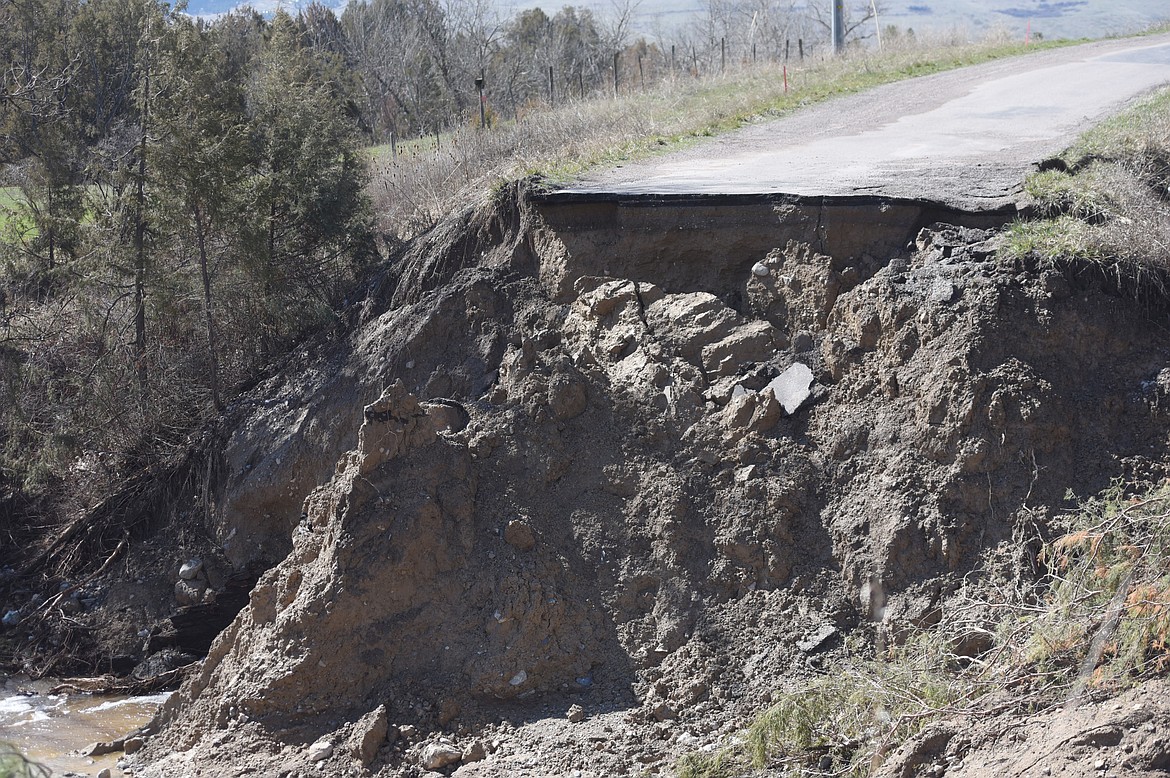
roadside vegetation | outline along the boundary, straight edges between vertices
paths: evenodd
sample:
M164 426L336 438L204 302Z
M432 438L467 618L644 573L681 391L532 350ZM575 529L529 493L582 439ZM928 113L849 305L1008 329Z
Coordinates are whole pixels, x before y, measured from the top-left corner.
M949 602L938 626L899 637L896 645L876 653L861 646L847 646L845 658L808 683L774 694L774 704L728 745L716 752L690 754L677 764L679 778L722 778L764 768L790 775L869 775L898 745L942 719L1046 709L1094 691L1115 691L1170 670L1170 483L1138 490L1117 485L1062 519L1057 538L1043 545L1038 560L1044 572L1034 586L972 584Z
M1105 272L1118 285L1131 291L1164 293L1170 266L1170 89L1163 89L1087 133L1075 145L1044 165L1045 169L1029 177L1024 187L1035 215L1012 226L1003 245L1007 256L1022 257L1033 253L1060 263L1087 262Z

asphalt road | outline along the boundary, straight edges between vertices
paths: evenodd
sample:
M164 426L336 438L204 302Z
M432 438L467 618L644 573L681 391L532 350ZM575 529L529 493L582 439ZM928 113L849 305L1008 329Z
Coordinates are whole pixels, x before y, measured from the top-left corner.
M859 94L836 99L783 118L739 130L695 147L593 174L560 191L566 194L597 199L643 195L741 195L782 193L800 195L866 195L927 200L970 210L1000 208L1015 201L1025 175L1039 162L1060 152L1085 130L1154 89L1170 83L1170 34L1153 37L1099 42L1043 52L891 84Z

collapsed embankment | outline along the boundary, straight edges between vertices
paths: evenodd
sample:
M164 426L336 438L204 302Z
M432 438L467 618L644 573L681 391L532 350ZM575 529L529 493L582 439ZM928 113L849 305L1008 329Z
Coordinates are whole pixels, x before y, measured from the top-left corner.
M205 562L211 569L267 568L238 616L161 716L162 729L135 758L137 775L292 775L321 764L334 775L418 775L431 768L468 775L624 774L665 769L681 753L716 743L782 685L821 668L848 638L876 643L944 617L948 598L971 574L1031 576L1033 539L1069 492L1092 494L1115 477L1160 475L1166 452L1170 354L1152 321L1166 313L1122 296L1098 272L999 261L990 224L942 226L939 213L913 203L702 202L533 205L524 191L504 191L489 211L460 216L417 242L372 296L361 329L262 384L236 406Z

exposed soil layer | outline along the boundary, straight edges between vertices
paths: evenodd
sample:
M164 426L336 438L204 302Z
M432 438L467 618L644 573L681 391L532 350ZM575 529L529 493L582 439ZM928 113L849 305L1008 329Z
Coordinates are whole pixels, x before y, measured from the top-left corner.
M648 261L629 234L616 256L539 216L522 192L503 192L490 210L456 217L414 245L370 295L362 325L345 340L305 351L300 363L258 386L234 408L208 534L184 547L205 557L201 596L212 602L231 576L266 568L245 606L159 719L163 730L132 758L136 775L383 775L617 775L664 771L683 753L717 744L781 688L826 666L847 639L876 643L945 617L948 598L973 570L1029 578L1035 539L1069 496L1094 494L1116 477L1159 477L1166 461L1170 350L1159 326L1166 310L1136 301L1091 269L1000 261L994 231L938 223L921 231L910 245L890 240L831 256L806 240L740 250L679 251L674 262ZM162 565L149 596L159 611L173 610L175 571ZM917 758L912 747L898 764L951 768L958 762Z

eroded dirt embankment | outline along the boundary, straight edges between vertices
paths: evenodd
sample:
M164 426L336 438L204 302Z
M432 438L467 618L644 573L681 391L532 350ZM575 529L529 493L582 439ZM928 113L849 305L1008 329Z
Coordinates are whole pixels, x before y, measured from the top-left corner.
M717 742L767 701L773 689L822 667L850 636L873 642L937 620L968 572L989 567L1004 577L1031 575L1030 540L1067 493L1092 494L1116 476L1161 474L1167 438L1168 349L1147 308L1121 295L1094 272L1000 262L992 232L955 225L915 229L936 215L918 212L875 239L828 230L824 209L771 204L757 218L709 209L703 238L676 228L674 237L628 220L607 234L585 210L538 213L523 192L506 192L488 212L463 215L418 242L370 301L365 324L350 337L256 388L237 409L240 421L227 445L209 565L268 567L245 607L163 714L163 729L135 757L137 775L293 775L322 764L331 775L420 775L430 768L467 775L629 774L666 769L676 755ZM771 228L768 218L807 230L804 239Z

